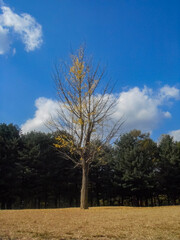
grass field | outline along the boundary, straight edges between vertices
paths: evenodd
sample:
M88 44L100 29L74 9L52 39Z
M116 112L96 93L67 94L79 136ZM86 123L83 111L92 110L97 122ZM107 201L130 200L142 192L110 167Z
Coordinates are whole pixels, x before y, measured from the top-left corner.
M125 207L109 207L91 208L88 210L81 210L77 208L61 209L35 210L6 210L0 211L0 240L4 239L13 240L32 240L36 239L49 240L76 240L82 239L97 240L120 239L127 240L127 239L136 240L180 240L180 206L173 206L171 207L137 208Z

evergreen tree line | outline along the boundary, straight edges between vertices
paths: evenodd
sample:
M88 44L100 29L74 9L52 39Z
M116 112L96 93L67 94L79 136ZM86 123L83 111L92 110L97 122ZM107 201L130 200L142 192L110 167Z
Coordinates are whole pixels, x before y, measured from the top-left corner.
M147 133L142 133L137 129L123 135L111 146L104 146L99 153L97 159L93 164L89 176L89 202L90 206L114 205L139 206L152 206L180 204L180 142L175 142L171 136L167 135L163 135L158 143L154 142ZM74 207L80 205L79 195L81 186L81 170L68 160L54 147L55 141L56 133L51 133L31 132L27 134L22 134L19 128L12 124L0 124L0 209L41 208Z

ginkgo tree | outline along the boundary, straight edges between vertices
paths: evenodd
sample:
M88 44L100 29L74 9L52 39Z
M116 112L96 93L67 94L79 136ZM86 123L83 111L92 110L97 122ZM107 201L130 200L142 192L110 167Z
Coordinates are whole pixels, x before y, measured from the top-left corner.
M93 67L92 59L85 56L85 51L84 47L80 47L75 54L71 55L69 64L63 61L56 65L53 76L54 80L55 80L59 106L57 119L52 120L50 124L60 130L60 135L56 137L57 143L54 145L64 154L66 158L74 162L76 166L80 166L82 170L82 182L81 191L80 206L83 210L88 208L88 175L92 164L102 153L100 154L103 148L103 144L109 144L119 131L123 121L120 119L113 121L112 117L116 108L116 99L112 93L112 88L110 89L108 84L101 84L104 77L104 70L100 70L99 64L95 67ZM69 151L64 151L65 148Z

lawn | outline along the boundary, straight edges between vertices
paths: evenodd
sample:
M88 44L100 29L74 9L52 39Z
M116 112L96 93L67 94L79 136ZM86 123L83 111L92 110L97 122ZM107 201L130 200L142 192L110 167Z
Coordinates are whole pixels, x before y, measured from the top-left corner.
M0 211L0 240L4 239L13 240L35 240L33 239L42 240L77 240L81 239L98 240L114 239L119 240L121 239L126 240L128 239L135 240L180 240L180 206L170 206L168 207L141 208L123 207L101 207L91 208L88 210L81 210L77 208L37 210L4 210Z

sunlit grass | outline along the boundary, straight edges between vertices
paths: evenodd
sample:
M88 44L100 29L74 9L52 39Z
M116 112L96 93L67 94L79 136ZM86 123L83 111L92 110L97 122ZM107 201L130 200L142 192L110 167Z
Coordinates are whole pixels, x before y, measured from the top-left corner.
M91 208L88 210L81 210L77 208L61 209L35 210L6 210L0 211L0 240L4 239L13 240L21 239L22 240L47 239L52 240L73 240L86 239L90 240L99 239L104 240L109 239L124 240L128 239L133 240L180 240L180 206L173 206L171 207L137 208L127 207L109 207Z

